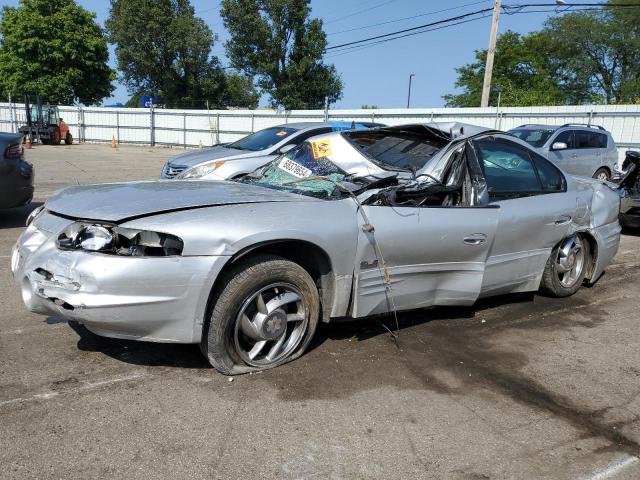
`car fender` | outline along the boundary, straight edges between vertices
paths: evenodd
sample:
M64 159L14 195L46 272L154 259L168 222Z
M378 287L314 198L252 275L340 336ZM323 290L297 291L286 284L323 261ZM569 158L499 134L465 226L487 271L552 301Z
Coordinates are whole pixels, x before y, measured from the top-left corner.
M200 295L203 310L218 273L231 261L252 248L267 244L292 240L310 243L325 252L330 260L333 292L348 292L343 295L337 293L331 300L331 316L345 316L353 277L354 263L358 234L357 207L353 199L308 201L308 197L303 197L307 201L227 205L167 213L137 219L121 224L127 228L166 232L180 237L184 242L183 256L219 256L211 277Z

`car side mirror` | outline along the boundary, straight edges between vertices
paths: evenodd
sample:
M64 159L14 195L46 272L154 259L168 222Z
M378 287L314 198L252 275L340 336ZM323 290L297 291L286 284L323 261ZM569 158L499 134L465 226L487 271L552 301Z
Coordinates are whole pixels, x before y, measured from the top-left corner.
M280 148L279 151L280 154L284 154L295 148L296 145L292 144L287 144Z
M554 142L552 145L551 149L554 150L563 150L568 149L568 145L564 142Z

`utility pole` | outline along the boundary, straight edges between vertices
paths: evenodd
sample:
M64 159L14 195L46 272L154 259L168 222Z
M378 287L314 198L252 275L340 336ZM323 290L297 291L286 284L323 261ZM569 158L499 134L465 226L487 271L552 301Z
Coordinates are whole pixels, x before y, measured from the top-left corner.
M412 73L409 77L408 95L407 100L407 109L410 108L411 91L412 79L412 78L416 75Z
M501 0L495 0L492 20L492 24L489 41L489 46L488 46L484 80L482 93L481 108L488 108L491 87L492 75L498 27L501 8Z

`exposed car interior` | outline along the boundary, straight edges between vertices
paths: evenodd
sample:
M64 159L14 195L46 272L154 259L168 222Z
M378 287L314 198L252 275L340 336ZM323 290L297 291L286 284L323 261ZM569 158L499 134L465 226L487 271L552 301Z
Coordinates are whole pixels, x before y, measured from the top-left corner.
M441 181L434 177L426 175L419 175L412 181L404 185L397 184L380 190L366 199L363 203L368 205L383 206L443 207L477 206L481 204L483 193L486 197L486 186L476 157L470 144L467 142L453 151L450 157ZM369 185L369 189L373 186Z
M423 167L431 157L449 143L451 138L436 130L420 125L400 129L394 128L346 132L345 136L368 158L387 169L393 169L415 171Z

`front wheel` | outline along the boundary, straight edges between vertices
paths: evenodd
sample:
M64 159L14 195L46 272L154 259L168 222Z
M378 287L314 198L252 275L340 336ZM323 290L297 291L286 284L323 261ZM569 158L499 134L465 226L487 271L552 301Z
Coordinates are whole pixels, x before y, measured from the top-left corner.
M590 244L586 239L579 235L575 235L562 241L559 245L554 248L547 262L543 275L541 285L541 291L549 296L558 297L565 297L573 295L580 287L585 277L589 263L591 259Z
M72 145L73 141L73 138L71 133L69 132L68 131L65 137L65 144L68 145Z
M223 374L232 375L273 368L301 356L311 340L318 323L320 307L318 290L313 280L303 268L294 263L277 256L268 255L251 258L241 263L221 279L222 289L213 296L213 309L204 330L201 343L201 349L213 367Z
M606 168L600 168L594 173L593 178L594 178L601 181L609 181L611 176L609 172Z

